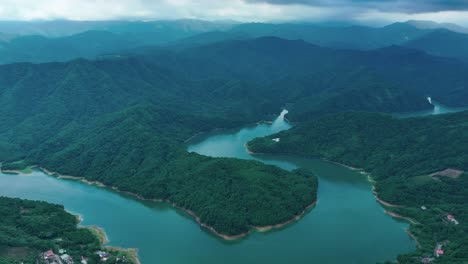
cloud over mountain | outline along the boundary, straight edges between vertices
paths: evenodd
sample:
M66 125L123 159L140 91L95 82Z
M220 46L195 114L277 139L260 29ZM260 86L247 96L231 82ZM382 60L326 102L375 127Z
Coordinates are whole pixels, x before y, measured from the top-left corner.
M60 19L83 20L106 20L127 19L142 20L175 19L185 18L211 20L231 20L259 22L269 21L309 21L313 22L334 21L347 21L368 24L382 24L413 19L433 20L439 22L450 22L468 25L468 0L426 0L422 1L408 0L270 0L201 0L195 1L185 0L43 0L1 0L0 9L0 20L49 20Z

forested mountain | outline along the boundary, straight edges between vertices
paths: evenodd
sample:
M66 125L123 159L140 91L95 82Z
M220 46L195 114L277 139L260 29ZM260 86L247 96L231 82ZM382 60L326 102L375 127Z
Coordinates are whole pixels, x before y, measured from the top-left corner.
M420 29L405 23L396 23L380 28L374 28L363 26L324 26L309 24L279 24L257 23L247 23L235 26L231 29L223 32L208 32L185 39L181 42L196 43L209 43L215 41L234 39L244 39L271 36L292 40L300 39L314 44L327 47L351 49L371 49L380 48L392 45L399 45L427 34L431 30Z
M0 63L25 62L44 62L65 61L78 58L93 58L101 54L143 46L164 45L174 41L205 32L210 32L216 30L225 30L232 27L232 23L226 22L211 22L199 20L178 20L174 21L160 21L138 22L120 21L84 22L66 21L32 22L0 22L0 31L5 37L0 36Z
M12 35L23 36L29 36L33 35L56 38L78 34L88 31L105 31L115 33L127 33L129 34L145 32L160 36L160 41L166 41L188 36L199 33L217 30L226 30L239 23L232 21L208 21L192 19L180 19L178 20L133 21L120 20L98 21L57 20L19 21L0 21L0 32ZM172 39L167 37L172 35Z
M202 80L194 76L189 80L167 68L162 68L149 60L138 58L92 61L80 60L67 63L34 64L18 64L1 66L1 100L5 104L1 111L3 125L0 138L1 157L3 161L25 160L24 164L36 164L61 173L81 176L136 193L146 198L169 200L177 205L193 211L202 221L223 235L237 235L248 231L251 226L261 226L279 223L291 219L316 199L316 177L304 172L289 172L270 166L263 165L258 162L209 158L185 151L184 141L196 133L220 127L229 127L260 120L267 113L274 113L265 109L257 111L258 105L245 110L246 101L239 104L236 98L213 97L220 100L216 103L203 102L203 96L195 96L197 91L190 91L195 97L188 97L186 91L215 86L221 83L215 80ZM278 105L273 112L280 112ZM223 84L229 86L229 80Z
M373 28L361 26L342 26L338 27L328 26L322 26L307 24L268 24L258 23L242 24L225 31L218 31L202 33L179 41L179 48L190 46L213 43L228 40L234 40L255 38L267 36L274 36L291 40L296 40L300 39L310 43L325 47L345 49L366 50L383 48L388 46L399 45L421 50L433 55L440 56L458 58L468 60L468 29L465 33L462 28L455 25L444 25L434 24L423 26L421 21L409 21L404 23L396 23L380 28Z
M455 32L468 34L468 28L455 24L451 23L440 23L428 20L410 20L405 22L406 23L421 29L446 29Z
M65 174L81 176L139 194L146 198L167 199L178 205L193 211L206 223L222 234L235 235L248 231L250 226L260 226L283 222L301 212L316 196L316 178L301 171L288 172L255 162L208 158L192 153L186 153L184 141L196 133L222 127L232 127L257 121L278 113L281 106L288 106L294 111L290 118L295 121L309 120L326 113L350 110L385 111L407 111L429 108L426 96L434 96L438 101L451 105L462 105L468 97L466 86L466 66L457 61L432 57L422 52L395 47L372 51L343 51L319 47L302 41L291 41L271 37L219 43L176 52L148 48L137 54L115 54L91 61L82 59L63 63L34 64L22 63L0 66L0 160L7 162L24 160L23 164L34 164Z
M467 243L468 231L468 212L467 207L468 191L468 144L468 112L459 113L419 118L397 119L385 115L368 113L343 113L325 116L312 122L303 124L286 131L260 139L256 139L248 143L249 150L260 153L276 153L318 157L360 168L368 172L377 180L376 190L380 198L390 203L403 206L387 208L389 210L414 219L411 228L421 246L415 253L398 257L399 263L420 263L421 256L430 256L436 244L444 241L448 241L445 245L446 253L443 258L437 259L437 263L463 263L468 253ZM460 223L456 225L447 220L448 214L455 214ZM279 142L272 141L273 138L280 138Z
M408 42L403 45L407 47L423 50L431 54L439 56L458 58L463 60L468 61L468 34L458 33L443 29L444 30L437 30L421 37Z
M136 195L141 198L167 201L196 214L198 220L225 238L247 234L252 228L283 223L293 219L316 201L318 182L314 175L304 170L287 171L255 161L208 157L186 151L188 139L197 134L220 128L231 128L273 118L284 106L289 110L288 119L300 125L288 131L251 142L248 147L257 152L285 153L324 158L363 168L377 180L376 187L379 197L389 202L403 205L390 210L417 220L411 228L422 247L415 253L398 257L401 263L420 262L419 256L430 254L436 242L447 241L447 263L456 263L466 257L468 212L466 208L468 157L467 112L450 115L399 120L380 113L403 112L431 109L427 96L447 106L466 106L468 101L468 35L439 28L454 25L431 25L412 22L392 24L381 28L358 26L323 26L307 24L282 24L219 22L191 20L139 22L117 21L89 22L0 22L0 158L4 169L22 169L33 164L62 174L83 177ZM23 231L29 213L47 229L56 218L43 218L45 213L65 221L47 239L75 235L85 240L75 251L95 251L99 246L87 231L76 231L76 222L58 206L0 197L0 211L8 216L0 228L0 251L33 243L32 253L52 245L36 227ZM449 212L455 214L462 224L455 226L443 220ZM456 176L447 177L445 169L452 169ZM24 240L13 242L15 233ZM273 137L280 137L280 142L271 141ZM421 211L423 205L430 209Z
M0 22L0 63L25 62L41 62L64 61L79 58L94 58L98 55L147 46L164 46L173 50L190 49L197 46L235 40L246 40L270 36L291 40L302 40L319 46L344 49L363 50L377 49L395 45L400 45L422 50L434 55L467 59L466 34L458 33L432 25L424 27L412 22L396 23L380 28L374 28L362 26L332 26L308 24L284 24L250 23L241 24L233 22L210 22L198 20L177 20L171 21L130 22L124 21L82 22L59 21L41 22L20 22L14 23Z
M304 120L319 114L349 110L361 110L387 112L430 108L425 97L430 96L440 99L440 103L460 106L466 104L467 96L465 72L468 68L462 63L452 60L434 57L418 51L394 46L373 51L338 50L318 47L303 41L289 41L272 37L266 37L253 40L224 42L186 50L181 53L185 57L196 58L226 72L233 73L236 79L256 81L255 90L248 93L253 96L257 93L261 93L263 97L291 108L290 118L298 120ZM431 74L438 71L438 75Z

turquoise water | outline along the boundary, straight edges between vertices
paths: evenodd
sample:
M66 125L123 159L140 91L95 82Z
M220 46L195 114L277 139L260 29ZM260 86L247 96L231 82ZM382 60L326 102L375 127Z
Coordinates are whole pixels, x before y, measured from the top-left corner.
M267 156L253 157L245 151L244 144L252 138L266 135L286 129L290 127L281 116L271 124L260 124L236 130L217 132L204 135L193 140L187 150L211 156L235 157L245 159L255 159L287 169L302 167L308 168L319 176L318 204L299 221L278 230L263 233L255 232L244 239L228 242L220 239L197 225L190 216L163 203L143 202L108 189L89 185L76 181L52 178L39 171L35 171L30 175L0 174L0 195L47 201L64 205L67 210L82 215L84 225L97 225L104 228L109 237L111 245L138 248L141 261L145 264L162 263L174 264L185 263L348 263L364 264L394 259L398 254L413 251L416 243L404 232L408 225L390 218L375 200L365 176L341 166L319 160L282 156Z

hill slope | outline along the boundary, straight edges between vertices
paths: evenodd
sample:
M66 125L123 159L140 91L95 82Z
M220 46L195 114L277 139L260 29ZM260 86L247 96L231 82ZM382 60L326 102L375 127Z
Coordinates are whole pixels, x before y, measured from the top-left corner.
M315 200L316 180L314 176L303 172L289 172L255 162L210 158L186 152L184 141L196 133L220 127L236 126L246 122L259 120L265 113L254 114L241 108L230 110L231 98L215 104L205 104L199 97L194 99L181 96L187 88L197 89L197 82L188 80L156 65L136 58L118 60L79 61L38 65L20 64L2 66L1 93L3 125L0 136L0 159L4 161L24 160L23 165L36 164L61 173L85 177L90 180L97 180L125 191L130 191L149 199L169 200L179 206L192 211L205 223L224 235L237 235L247 232L253 226L262 226L283 222L292 218ZM227 108L220 108L220 104L224 104Z
M438 56L451 57L460 59L468 61L468 34L457 33L447 30L438 30L408 42L404 44L404 46L417 49L423 50L431 54Z
M177 53L161 50L145 51L139 54L118 54L94 61L78 60L64 63L31 64L23 63L0 66L0 159L6 163L22 160L24 165L36 164L61 173L84 177L136 193L147 198L166 199L193 211L206 223L223 235L237 235L248 231L250 227L282 222L295 216L316 199L316 178L302 171L288 172L251 161L209 158L186 152L185 140L197 133L219 128L235 127L267 118L279 112L280 107L285 105L298 113L290 117L296 121L313 119L326 113L351 110L386 111L405 111L423 109L430 106L425 99L428 94L447 104L462 104L467 99L465 66L456 61L432 57L417 51L394 47L375 51L344 51L322 48L300 41L289 41L271 37L252 40L227 42L187 50ZM429 74L438 70L438 75Z

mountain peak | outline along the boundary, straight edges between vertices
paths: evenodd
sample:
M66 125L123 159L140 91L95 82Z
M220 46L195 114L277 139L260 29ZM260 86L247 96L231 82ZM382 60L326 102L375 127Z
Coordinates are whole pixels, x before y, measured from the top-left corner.
M468 34L468 28L463 27L459 25L451 23L439 23L434 21L426 20L409 20L405 22L404 23L415 27L419 29L445 29L460 33Z

